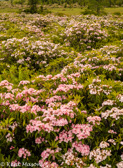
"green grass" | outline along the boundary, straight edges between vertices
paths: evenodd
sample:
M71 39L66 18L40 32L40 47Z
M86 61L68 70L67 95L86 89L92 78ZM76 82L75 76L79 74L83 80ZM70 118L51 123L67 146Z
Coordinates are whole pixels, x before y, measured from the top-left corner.
M18 9L10 8L0 8L0 13L15 13L19 11Z
M80 15L83 10L84 12L84 7L83 9L79 8L49 8L50 11L54 13L62 13L68 15Z
M82 13L80 12L82 12L86 9L84 8L80 9L82 8L49 8L50 11L54 13L62 13L68 15L78 15ZM116 8L105 8L105 10L108 14L112 14L116 12L121 12L119 13L123 14L123 7L120 7Z
M117 8L105 8L105 11L108 13L112 14L116 12L119 12L123 14L123 7L119 7Z

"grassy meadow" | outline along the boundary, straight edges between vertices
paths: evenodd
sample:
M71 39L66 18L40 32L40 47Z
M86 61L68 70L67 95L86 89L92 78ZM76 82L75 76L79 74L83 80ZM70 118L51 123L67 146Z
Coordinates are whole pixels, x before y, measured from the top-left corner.
M66 15L80 15L82 11L83 13L85 9L86 8L49 8L50 11L54 13L62 13ZM119 7L115 8L105 8L106 13L108 14L112 14L116 12L121 12L119 13L123 14L123 7Z

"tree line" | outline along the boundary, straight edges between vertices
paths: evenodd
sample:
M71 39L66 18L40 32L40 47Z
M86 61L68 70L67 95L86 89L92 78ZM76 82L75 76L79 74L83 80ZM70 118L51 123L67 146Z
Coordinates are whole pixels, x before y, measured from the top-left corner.
M70 5L71 4L77 3L81 6L85 6L89 4L89 3L96 2L94 3L102 1L100 0L37 0L37 1L47 4L52 4L56 3L60 5L65 3ZM123 0L102 0L103 4L103 5L107 6L111 7L109 6L116 5L121 6L123 4Z
M22 4L20 5L26 4L30 6L30 12L32 13L36 13L37 11L37 6L38 4L42 5L41 8L42 12L43 10L43 5L51 5L53 4L64 5L64 7L72 7L76 2L79 6L83 7L87 7L87 10L90 11L95 11L95 13L100 13L101 10L105 7L119 6L122 6L123 4L123 0L7 0L11 2L11 6L12 5L15 3Z
M24 3L28 1L28 3L45 4L55 4L55 3L60 5L65 4L65 3L69 5L77 3L81 6L85 6L91 3L97 3L97 2L101 3L99 2L103 3L104 6L109 7L116 5L121 6L123 5L123 0L10 0L12 4L13 3Z

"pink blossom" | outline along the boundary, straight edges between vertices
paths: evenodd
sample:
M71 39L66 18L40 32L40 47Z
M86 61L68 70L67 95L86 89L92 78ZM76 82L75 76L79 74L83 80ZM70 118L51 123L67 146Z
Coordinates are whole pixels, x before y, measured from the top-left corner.
M10 149L11 150L15 148L16 147L11 146Z
M19 86L22 85L29 84L31 82L26 80L24 81L20 81Z
M73 134L75 134L78 138L79 140L87 138L89 135L90 137L90 133L92 130L92 126L89 124L75 124L77 125L72 125L72 130L71 130Z
M72 145L72 147L76 149L76 151L80 152L82 156L84 156L89 155L90 149L88 145L82 144L81 142L77 143L79 142L74 142Z
M11 162L11 167L20 167L21 165L21 163L19 161L15 160Z
M12 85L10 86L14 85L10 83L6 80L4 80L0 82L0 86L7 86Z
M31 154L28 150L24 148L20 148L18 152L18 156L21 157L26 158L27 156L31 156Z
M109 143L108 143L104 141L102 141L99 146L101 147L99 148L105 148L109 146Z
M88 119L87 120L90 124L92 121L93 125L97 124L98 126L100 124L101 118L98 116L92 116L94 117L90 116L86 118Z
M34 105L33 107L32 105L31 112L32 113L37 114L37 112L41 111L41 109L38 105Z
M44 138L39 137L35 139L35 143L38 144L40 144L45 141Z
M14 99L14 95L10 93L6 93L5 95L5 99L9 99L13 100Z
M17 104L11 104L9 105L10 109L10 110L15 111L19 111L20 110L20 106Z
M108 132L109 133L113 134L117 134L117 132L115 132L115 131L110 129Z

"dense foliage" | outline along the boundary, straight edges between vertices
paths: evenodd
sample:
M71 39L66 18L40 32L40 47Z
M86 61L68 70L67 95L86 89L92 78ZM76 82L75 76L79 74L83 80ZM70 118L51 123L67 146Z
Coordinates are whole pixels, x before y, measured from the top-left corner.
M39 14L23 14L0 14L0 106L0 167L3 163L5 167L32 167L53 168L122 168L123 166L123 155L122 151L123 147L123 130L122 126L123 120L123 67L122 34L123 29L122 16L105 16L99 17L92 15L70 16L55 16L51 14L43 16Z
M101 2L102 0L29 0L32 2L30 3L34 3L38 2L36 3L51 4L58 3L59 5L64 4L65 4L65 3L69 5L72 4L77 3L82 6L88 5L88 4L92 2L92 1L96 3L96 1L99 2ZM106 6L119 5L120 7L123 3L123 0L103 0L103 5L104 4ZM28 1L26 0L10 0L11 2L15 1L16 2L22 3Z

